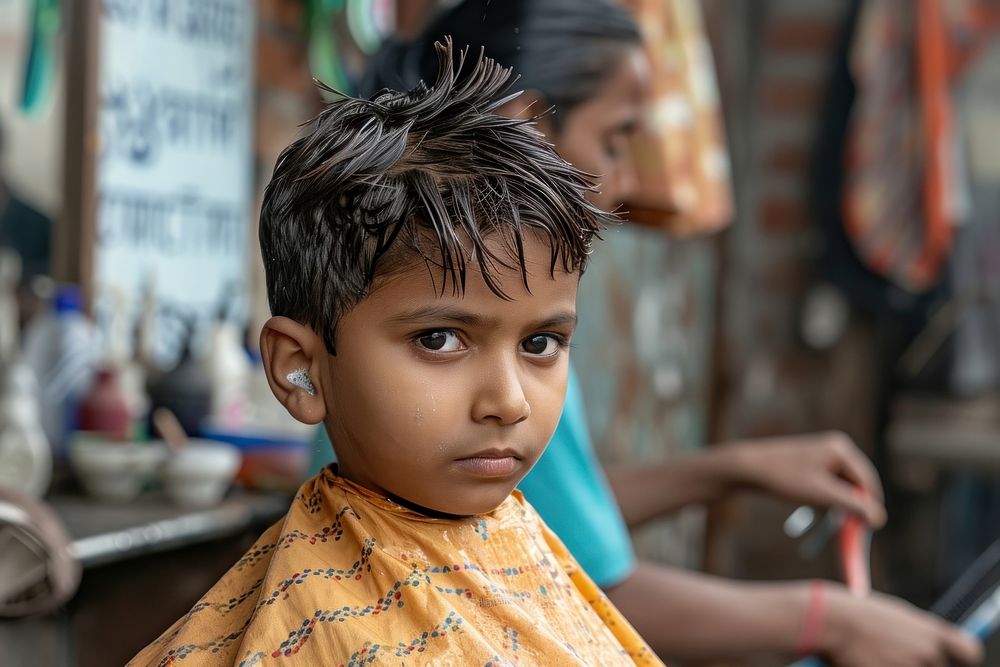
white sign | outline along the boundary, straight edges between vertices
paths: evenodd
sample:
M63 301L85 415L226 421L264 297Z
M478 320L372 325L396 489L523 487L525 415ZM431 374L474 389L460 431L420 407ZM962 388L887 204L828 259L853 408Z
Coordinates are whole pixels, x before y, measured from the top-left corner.
M227 300L246 295L248 232L252 227L252 142L254 0L101 0L96 238L94 275L99 309L122 299L135 314L142 289L153 289L158 305L201 318L211 315Z

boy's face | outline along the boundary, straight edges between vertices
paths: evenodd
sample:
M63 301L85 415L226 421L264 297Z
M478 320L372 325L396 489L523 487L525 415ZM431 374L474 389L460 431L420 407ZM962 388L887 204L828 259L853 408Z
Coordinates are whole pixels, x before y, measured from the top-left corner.
M464 294L440 293L441 276L421 266L388 278L338 322L336 355L329 357L324 382L328 430L336 449L341 474L361 485L440 512L465 515L489 512L500 504L537 460L555 429L562 410L568 371L568 341L574 329L578 275L557 270L553 278L549 273L550 253L548 244L529 234L525 239L529 293L518 270L498 270L498 285L512 300L502 300L488 288L479 272L470 264Z

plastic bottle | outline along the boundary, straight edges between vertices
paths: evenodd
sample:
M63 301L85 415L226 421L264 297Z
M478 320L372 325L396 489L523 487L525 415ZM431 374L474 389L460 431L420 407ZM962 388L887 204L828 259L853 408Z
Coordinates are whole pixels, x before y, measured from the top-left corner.
M194 321L187 321L188 332L179 362L176 367L169 371L151 376L146 384L151 404L151 412L161 407L170 409L176 416L188 434L195 435L200 433L204 422L211 412L212 393L210 376L202 362L193 355Z
M50 447L41 423L37 381L33 372L19 357L18 311L16 293L21 274L21 262L16 252L0 248L0 487L40 496L46 491L51 480L52 470L52 457Z
M57 459L64 458L68 433L73 429L79 401L91 385L100 356L93 325L82 311L80 290L74 286L62 286L57 292L52 309L30 324L25 334L24 359L38 380L40 388L40 402L43 429Z
M24 362L13 361L0 368L0 488L9 489L41 497L48 488L52 473L52 454L42 426L37 395L37 383L31 370Z
M228 427L242 426L246 419L247 405L247 387L251 370L250 360L241 341L240 329L231 321L220 315L213 327L207 363L212 387L211 417L213 422Z
M21 277L21 261L19 256L15 251L5 248L0 248L0 362L12 359L18 347L18 321L19 317L16 293L17 287Z
M123 393L117 373L113 366L105 366L99 370L91 387L80 404L76 427L79 431L92 431L101 433L114 440L123 441L129 440L132 432L132 415L128 402Z
M98 372L98 379L91 388L88 397L94 394L101 382L101 401L93 406L108 411L107 414L88 414L84 424L84 405L80 407L78 430L98 430L120 439L139 441L145 440L150 401L146 393L146 368L142 362L143 355L139 333L141 327L146 325L145 318L148 293L143 293L141 319L133 324L128 317L128 305L124 293L117 289L105 287L103 293L108 309L106 325L102 327L106 342L106 357L100 368L108 373ZM119 400L123 402L127 411L128 425L122 434L118 420L119 416ZM95 426L96 421L108 424L107 428Z

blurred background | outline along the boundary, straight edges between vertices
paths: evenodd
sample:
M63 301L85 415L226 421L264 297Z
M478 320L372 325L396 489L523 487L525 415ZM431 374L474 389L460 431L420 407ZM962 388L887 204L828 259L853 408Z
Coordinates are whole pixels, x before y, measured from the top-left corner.
M971 0L745 0L631 0L653 66L653 88L635 150L640 183L627 223L607 234L582 285L580 328L574 358L603 462L657 461L725 440L830 429L846 431L875 462L886 490L890 522L874 539L874 586L927 608L1000 533L1000 6ZM267 310L256 240L256 208L278 153L323 105L314 77L345 93L355 89L367 60L386 37L413 35L452 0L0 0L0 488L5 507L31 507L36 514L3 518L0 540L1 655L23 657L9 664L120 665L187 610L286 507L313 454L313 433L285 416L264 381L255 344ZM765 498L741 497L646 527L634 537L640 555L743 580L840 576L833 548L807 560L782 527L793 507ZM50 578L40 590L34 576L45 557ZM25 532L32 547L12 548Z

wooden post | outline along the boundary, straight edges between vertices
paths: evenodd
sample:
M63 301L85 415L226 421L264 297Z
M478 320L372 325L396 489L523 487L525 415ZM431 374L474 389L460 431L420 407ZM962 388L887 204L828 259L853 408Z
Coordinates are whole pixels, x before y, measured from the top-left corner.
M99 22L100 0L76 0L63 5L67 23L65 140L63 158L64 205L54 235L54 277L58 280L80 284L90 305L93 268L96 202L97 109L98 95L97 76L99 45Z

